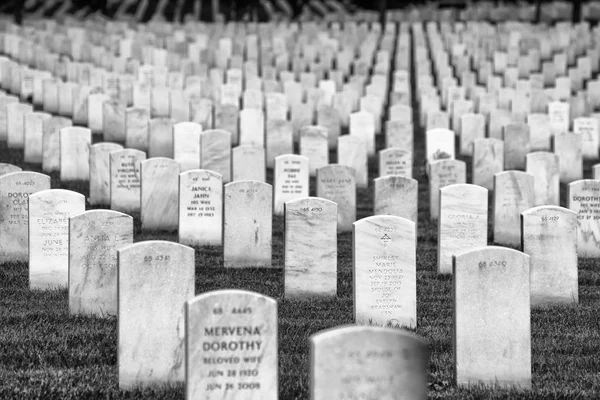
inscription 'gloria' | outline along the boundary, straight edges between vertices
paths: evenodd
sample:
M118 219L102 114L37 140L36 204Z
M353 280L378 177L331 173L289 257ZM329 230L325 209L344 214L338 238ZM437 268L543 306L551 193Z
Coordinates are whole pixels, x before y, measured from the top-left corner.
M215 327L205 328L205 335L210 336L244 336L261 335L260 327L244 326L238 326L236 327Z

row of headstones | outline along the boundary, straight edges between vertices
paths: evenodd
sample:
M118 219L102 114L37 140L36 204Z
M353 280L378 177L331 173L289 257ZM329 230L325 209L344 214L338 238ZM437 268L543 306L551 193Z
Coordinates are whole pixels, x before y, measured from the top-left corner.
M273 396L259 390L276 391L276 363L277 346L275 301L242 292L207 293L194 299L194 254L191 248L167 242L152 241L140 243L118 250L119 263L127 263L127 268L119 268L119 317L118 350L119 386L124 389L183 380L185 367L187 389L194 387L195 393L214 391L219 395L226 390L255 390L259 399ZM485 384L527 388L531 386L530 290L530 261L528 255L514 250L496 247L485 247L457 255L454 262L453 297L455 315L453 334L455 381L458 385ZM351 327L347 331L364 332L355 344L361 350L351 355L339 340L341 331L330 331L322 343L330 352L327 357L319 358L320 341L313 337L311 353L313 362L312 366L326 369L311 372L311 377L327 387L311 388L317 394L338 396L357 390L365 395L390 396L389 390L419 390L411 398L425 398L423 364L411 364L426 361L426 357L417 357L412 351L425 353L425 346L396 353L379 341L378 334L370 337L365 334L388 331L395 346L400 346L402 331L375 327ZM402 376L392 363L398 357L411 365L416 381L402 381L407 387L398 388L392 376ZM373 225L369 233L381 248L379 226ZM393 309L400 306L391 299L387 308ZM370 291L379 292L382 287L374 286ZM387 255L391 258L401 262L402 257ZM379 349L370 348L377 341ZM186 321L182 316L184 302Z
M202 130L202 125L192 122L182 122L174 124L172 120L166 119L141 120L136 118L139 114L135 110L124 136L126 146L147 152L152 157L173 157L181 166L182 171L200 168L213 170L221 174L225 181L244 179L264 180L265 167L249 170L244 167L249 159L258 166L273 167L276 156L293 153L294 139L291 123L281 120L268 120L266 132L251 138L242 137L240 146L231 149L232 134L222 129ZM21 103L13 96L0 97L0 106L5 103L6 126L4 130L9 148L24 148L24 162L40 164L45 172L59 170L61 180L88 180L89 167L84 166L88 153L94 155L85 148L91 144L91 129L71 126L73 121L62 117L53 117L48 113L34 112L31 105ZM350 135L337 136L324 126L310 125L301 127L298 134L300 154L309 158L311 176L315 175L317 169L328 164L331 148L338 148L338 163L354 167L358 172L357 179L360 187L366 186L368 174L367 156L375 154L374 130L351 129ZM412 176L412 124L398 120L388 121L387 143L391 148L380 152L380 175L387 175L394 170L394 158L401 158L402 175ZM373 127L371 114L360 111L351 115L352 127ZM358 159L347 157L349 146L355 153L364 148L364 155ZM369 148L356 141L370 138ZM120 137L110 137L115 140L124 139ZM370 131L370 136L362 133Z
M352 89L347 94L356 93L358 97L362 96L365 83L373 57L360 60L364 63L355 67L355 75L349 77L349 64L352 58L352 53L342 52L345 56L343 61L338 59L338 63L346 66L340 71L327 68L323 69L330 72L330 80L318 80L324 78L322 70L320 76L312 72L301 72L303 68L296 68L300 83L296 81L298 77L288 70L284 64L281 68L281 81L290 84L288 97L291 105L301 102L304 97L318 99L325 96L325 103L331 103L336 91L345 88ZM240 68L231 68L227 70L227 78L228 84L224 85L224 73L218 69L211 69L208 82L208 70L186 78L186 74L177 72L168 81L173 81L173 89L177 90L177 104L181 103L180 94L186 81L193 89L202 91L204 97L213 98L217 101L222 93L225 97L225 103L230 103L239 107L239 99L244 85L256 89L260 89L261 80L256 81L257 76L257 68L249 68L253 72L242 70L240 64ZM169 112L169 93L166 79L154 78L155 73L159 75L153 65L145 65L140 68L137 64L133 72L137 72L139 85L133 88L134 83L130 80L126 83L120 82L124 88L128 88L122 96L128 106L132 102L156 110L156 116L161 116ZM36 74L34 70L25 69L20 74L19 65L3 62L3 83L10 85L16 93L26 84L25 94L37 97L38 102L44 98L35 95L36 79L39 93L44 85L42 80L50 77L47 72ZM106 93L112 93L116 90L119 98L119 76L98 77L94 79L83 79L90 76L90 70L80 71L80 64L70 63L65 68L69 69L69 65L73 65L71 73L65 72L62 77L70 80L97 86L105 87ZM382 42L388 50L378 53L375 72L386 75L390 65L390 52L393 48L393 34L389 34L386 40ZM382 98L371 107L379 108L385 103L387 95L387 83L386 79L379 79L366 87L367 94ZM268 65L261 73L266 82L276 82L277 71ZM58 81L50 80L46 82L52 103L57 103L56 96ZM17 39L17 44L12 43L5 46L6 51L14 57L18 57L18 51L24 47L18 45ZM163 87L156 88L153 97L151 87L143 88L148 84L165 81ZM377 45L376 41L372 40L368 51L361 48L361 52L373 54ZM212 82L216 90L210 90L206 93L206 84ZM151 98L157 99L156 107L150 107ZM231 48L230 38L224 38L219 41L219 47L223 40L229 40L229 46L222 46ZM7 35L6 42L14 41L15 37ZM348 84L344 85L343 81L345 74L349 79ZM273 87L269 84L272 90L280 91L282 87ZM189 110L180 111L176 114L185 115ZM230 50L219 52L226 55L232 51ZM385 78L376 73L373 78ZM45 68L55 72L57 68ZM317 100L308 102L316 105ZM138 102L134 101L133 97L138 97ZM345 103L343 98L338 99ZM359 101L355 98L354 103Z
M501 109L509 109L511 104L512 87L517 84L517 92L521 97L513 102L512 106L517 109L520 120L524 118L531 106L534 112L545 112L549 101L536 95L541 94L547 96L543 91L543 84L544 80L557 85L556 93L551 93L551 98L562 99L569 99L571 92L571 77L554 78L551 76L544 78L544 75L538 74L531 75L531 81L512 80L512 84L507 80L507 88L501 88L502 81L500 77L488 76L488 90L490 94L485 94L485 88L475 85L475 75L466 70L461 79L464 87L457 86L456 82L452 76L447 76L447 71L444 79L438 74L438 82L442 85L443 103L447 109L453 111L453 128L460 126L460 115L455 114L470 112L477 106L479 112L491 118L490 112L497 106ZM557 107L556 112L550 112L550 118L557 119L550 125L557 130L568 130L570 119L568 108L566 109ZM566 70L568 56L563 53L554 54L554 63L544 63L544 71L555 70ZM592 71L598 70L598 60L597 49L595 55L579 58L578 67L584 68L582 61L587 60L586 73L581 76L590 79ZM425 87L418 92L433 91L433 97L437 96L431 85L431 79L427 68L421 68L418 81ZM573 105L572 117L576 118L582 114L580 102L576 101ZM459 55L466 50L463 44L455 44L453 48ZM503 65L506 64L506 53L495 52L495 62L501 54L505 56ZM470 102L463 100L465 95L470 95L474 98L476 102ZM455 98L459 100L459 110L453 110L453 105ZM596 104L595 96L592 89L590 94L592 105ZM490 131L496 131L495 124L490 120ZM597 81L589 81L590 89L596 85ZM530 104L528 96L530 92L537 97L532 97ZM421 58L427 57L426 52L420 51ZM497 70L510 69L500 66L495 66ZM536 93L531 92L535 82ZM458 63L457 56L453 56L454 61ZM466 79L464 74L469 74L470 79ZM491 74L491 70L483 75ZM503 96L503 98L495 98L495 96ZM518 71L514 67L511 71ZM517 53L516 59L520 60ZM530 74L525 73L525 78ZM561 55L561 61L557 58ZM533 80L534 76L539 79ZM480 104L476 105L478 99ZM439 100L437 105L439 111ZM489 86L490 82L495 83ZM529 86L524 84L529 82Z
M540 56L538 51L536 58L538 66L506 68L508 53L498 52L493 53L497 65L492 68L492 62L488 61L479 68L480 83L488 83L487 90L492 92L491 96L502 96L498 99L486 97L486 109L490 108L490 100L494 102L501 100L499 105L503 108L510 108L511 96L519 106L515 107L521 114L529 108L536 112L540 109L543 113L549 98L557 100L568 100L571 94L573 78L580 77L575 82L582 86L582 80L591 78L592 72L598 70L598 49L588 49L588 56L578 58L577 69L570 69L571 72L581 69L582 73L572 74L568 77L555 78L557 71L566 76L568 58L567 54L563 53L554 54L554 61L543 63L543 74L531 74L530 81L517 79L530 77L530 71L539 70ZM463 88L457 87L456 81L449 70L448 60L441 56L435 57L438 82L443 89L443 103L446 107L453 97L459 97L469 93L474 97L482 98L486 95L484 86L476 86L476 75L468 70L469 60L469 53L463 54L467 49L464 44L457 43L453 44L453 55L452 60L457 66L457 76L461 77ZM420 64L419 73L424 78L419 78L419 83L424 86L420 92L426 91L431 85L431 80L427 66L430 65L424 47L420 45L417 58L426 60L424 69ZM505 79L506 88L502 88L502 78L492 75L494 71L498 73L513 71L514 77ZM513 61L529 60L527 58L520 58L516 47L516 55L512 55ZM575 102L574 114L576 118L579 114L580 103ZM556 85L556 89L543 89L544 83ZM437 54L448 54L442 49L438 49ZM537 97L532 97L530 102L527 96L530 92ZM498 60L500 55L504 55L502 63ZM590 86L596 85L596 81L590 81ZM576 53L572 53L573 59Z
M83 277L94 285L96 281L102 282L101 287L110 292L102 265L115 267L116 255L108 252L133 239L133 219L116 211L92 210L74 218L85 209L83 196L72 191L49 190L49 177L32 172L13 172L0 177L0 196L4 218L0 228L3 261L30 261L31 288L66 286L73 290L87 286L76 283L81 274L71 270L85 264ZM531 215L532 200L531 177L520 171L509 171L496 175L494 241L522 248L535 259L544 258L539 267L542 285L553 281L554 276L572 291L566 294L551 284L546 297L571 298L577 293L577 253L585 257L599 257L593 233L600 217L594 215L593 204L600 199L586 194L600 187L598 180L579 181L570 185L569 204L571 211L555 206L543 206L532 210L565 215L550 219L554 224L538 238L535 224L521 223L521 214ZM184 216L185 226L180 228L179 241L193 245L220 244L222 236L225 267L257 266L270 268L272 251L271 186L260 182L235 182L225 186L224 218L221 222L221 202L209 200L222 188L214 173L207 171L192 171L189 181L191 190ZM285 294L291 297L308 294L335 295L337 288L337 257L336 250L339 210L344 206L322 198L301 198L285 202ZM487 245L488 213L487 189L471 184L453 184L440 189L438 233L438 273L451 273L451 257L459 252ZM416 221L391 215L379 215L350 223L355 228L368 222L375 224L381 220L398 226L375 230L381 237L354 237L355 260L376 261L379 267L397 267L396 260L410 260L403 267L404 272L416 270L416 261L411 255L416 247ZM396 257L376 256L371 260L369 246L363 244L372 239L386 247L388 242L401 242L403 254ZM380 285L397 286L395 290L400 291L404 278L396 281L391 268ZM416 317L414 308L402 306L399 311L409 310L411 325ZM416 293L402 289L413 305L416 301ZM106 303L94 297L93 304L106 310ZM113 218L122 218L126 225L114 224ZM219 239L212 242L206 238L216 232ZM202 237L181 234L200 231ZM414 276L409 287L417 287ZM406 321L399 315L394 314L394 319ZM575 280L566 279L559 271L567 275ZM156 203L164 203L163 199L157 198ZM538 254L532 254L539 248L543 250ZM101 275L96 280L94 270ZM366 277L355 282L369 281ZM549 235L557 240L547 241Z

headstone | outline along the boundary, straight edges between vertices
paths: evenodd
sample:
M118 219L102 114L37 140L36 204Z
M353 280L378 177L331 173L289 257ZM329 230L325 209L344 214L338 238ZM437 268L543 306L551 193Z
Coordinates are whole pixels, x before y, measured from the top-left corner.
M277 303L275 299L253 292L229 289L204 293L186 302L186 340L186 399L198 399L237 398L274 400L278 399L278 328ZM241 360L238 371L217 361L222 359ZM227 335L227 341L221 340L223 335Z
M350 127L349 131L350 135L359 137L363 140L366 147L368 155L371 156L375 155L375 119L372 113L364 111L350 113Z
M531 270L531 306L539 306L560 303L578 303L577 215L575 212L558 206L551 205L532 208L522 213L523 247L523 252L530 256Z
M248 145L258 147L264 147L265 142L264 125L264 115L262 110L252 109L245 109L240 111L239 115L240 121L240 132L239 143L242 145Z
M404 176L412 179L412 165L413 161L412 159L413 155L411 150L395 147L397 148L388 148L384 149L379 152L379 176L394 175Z
M413 138L413 124L400 121L387 121L385 125L386 141L386 148L391 148L396 147L411 151L412 152L414 151Z
M200 165L200 136L202 132L202 126L194 122L180 122L173 125L173 157L180 165L181 171L183 172L194 169L198 169Z
M357 136L347 135L339 136L338 143L338 164L344 165L354 168L357 188L364 188L368 187L368 153L365 145L363 139Z
M400 399L423 400L427 398L428 389L427 384L428 351L427 344L411 332L385 327L355 326L333 328L316 334L310 337L311 350L310 399Z
M337 228L339 232L351 231L353 224L356 220L356 210L357 206L356 199L356 187L354 173L351 167L337 164L331 164L317 169L316 186L316 196L322 198L335 202L337 205L337 213L338 219Z
M334 202L316 197L306 197L285 202L285 228L284 295L287 298L335 297L337 293L337 206Z
M559 157L553 153L547 152L534 152L526 155L526 172L530 174L534 177L534 184L535 206L550 205L558 206L560 199L560 178Z
M178 226L178 177L180 172L178 163L172 159L162 158L152 158L141 161L139 165L141 186L140 188L141 198L140 202L141 218L141 224L142 230L149 230L153 231L162 230L176 230Z
M309 193L309 180L308 159L303 156L291 154L287 154L276 157L275 161L274 182L274 208L273 213L276 215L284 215L284 203L296 199L308 197Z
M598 150L600 146L600 142L598 120L595 118L587 118L581 117L579 118L575 118L573 122L573 132L582 136L582 155L584 159L596 160L598 157Z
M136 149L142 151L148 151L150 134L156 134L155 131L150 131L152 126L150 123L150 112L146 109L137 107L131 107L124 110L124 122L123 131L121 132L119 127L115 126L113 129L119 133L116 136L116 140L125 141L125 145L129 148ZM171 137L171 131L166 130L159 133L167 137ZM104 108L110 107L110 103L106 103Z
M459 386L484 384L499 387L527 389L531 387L531 336L530 313L530 263L529 256L516 250L500 247L490 246L455 255L453 269L454 317L453 324L453 358L455 383Z
M27 163L42 164L43 158L43 131L44 121L50 120L51 116L49 113L33 112L24 115L24 156L23 160Z
M318 126L307 126L300 129L300 154L308 158L309 160L309 170L310 176L316 176L316 170L329 164L329 151L328 146L327 131L325 128Z
M577 213L577 219L578 223L577 230L577 253L579 257L588 258L600 258L600 181L587 179L572 182L568 185L567 200L567 208Z
M551 131L554 135L568 132L570 125L570 108L569 104L563 102L556 101L548 103L548 110L549 122Z
M125 131L131 129L133 121L130 119L131 116L128 108L126 111L126 104L119 100L106 100L102 106L102 133L105 141L118 142L125 142L127 134ZM142 130L145 126L147 136L147 120L143 121Z
M232 181L251 180L266 182L265 153L265 148L248 145L241 145L232 149L231 153L232 161Z
M521 246L521 235L520 216L522 212L534 206L535 197L534 192L534 176L521 171L505 171L496 174L494 177L494 187L493 210L494 214L493 227L493 233L494 243L516 247Z
M394 175L377 178L374 181L374 215L392 215L408 219L417 224L418 210L418 181L414 179Z
M185 342L184 303L193 298L195 281L195 258L193 249L176 243L164 241L143 241L118 249L118 364L119 388L125 390L153 385L170 384L184 381L184 369L186 364Z
M525 170L525 156L530 150L530 134L528 125L521 123L510 123L504 127L504 133L503 137L504 143L504 170Z
M202 132L200 136L200 168L217 172L223 177L223 182L228 183L231 179L231 133L220 129L210 129Z
M43 121L42 152L42 170L47 173L60 170L60 132L62 128L68 127L72 126L72 120L62 117L53 117Z
M113 143L104 142L95 144L90 147L89 168L90 173L89 178L89 200L90 205L110 205L110 154L112 152L123 150L123 146Z
M493 185L494 175L504 170L504 142L498 139L489 138L477 139L473 142L472 175L472 183L483 187L490 191L494 189Z
M0 96L0 141L7 141L8 135L8 112L7 105L11 103L19 103L19 98L15 96ZM13 110L12 106L10 109Z
M169 118L154 118L149 120L147 131L148 135L144 137L136 137L136 142L131 144L130 148L134 148L143 151L147 149L149 158L160 157L174 158L173 152L174 150L174 121Z
M69 217L76 215L85 211L85 197L79 193L61 189L50 189L31 194L29 198L29 289L54 289L68 286L69 244Z
M379 215L365 218L355 222L353 228L354 319L357 324L370 325L416 327L417 320L416 295L416 232L414 222L403 218L387 215Z
M455 133L449 129L437 128L426 131L426 159L428 163L438 160L445 159L455 159Z
M117 250L122 247L133 243L133 236L134 224L131 216L114 211L106 210L90 210L74 216L69 219L69 269L68 275L69 305L69 314L95 315L101 317L116 316L118 311L117 296Z
M92 140L92 133L90 129L81 127L73 127L69 126L61 129L59 134L60 164L60 179L62 182L69 181L89 181L89 160L90 148Z
M275 164L275 157L286 154L293 154L294 150L293 141L293 128L290 121L284 120L268 119L266 122L266 164L268 168L274 168Z
M140 192L141 183L140 176L140 162L146 159L146 153L133 149L124 149L110 153L110 209L130 214L136 212L140 212L141 203Z
M574 133L562 133L554 135L554 153L559 157L560 177L560 183L570 183L577 180L583 179L583 163L582 150L583 152L582 136Z
M87 124L92 133L99 134L103 132L103 123L104 107L104 103L110 100L107 94L101 93L90 94L87 98L87 109L88 115Z
M5 163L0 163L0 176L10 173L15 172L19 172L23 170L19 167L11 164Z
M534 113L527 116L527 123L530 129L530 147L531 151L547 151L551 150L552 134L549 119L547 114Z
M485 116L481 114L468 113L461 116L460 152L461 155L469 156L473 156L473 144L476 139L485 139L486 129L486 121Z
M439 199L440 194L439 190L444 187L449 185L466 183L466 164L464 161L451 159L444 159L435 161L430 164L429 177L430 211L430 218L434 220L439 218Z
M179 230L178 235L180 243L192 246L222 245L223 186L222 177L218 173L206 170L190 170L180 173L179 178Z
M271 267L272 243L272 205L273 193L272 186L266 183L257 181L235 181L224 186L223 252L224 267Z
M488 231L488 190L477 185L463 183L450 185L440 189L439 202L440 215L438 225L438 232L437 273L442 274L452 274L452 260L455 255L487 245Z
M28 197L34 193L50 189L50 177L39 173L26 171L24 172L16 171L4 174L0 174L0 263L7 262L26 262L28 258L29 241L28 232Z
M33 112L33 108L31 105L17 102L12 102L6 105L6 117L7 144L8 148L15 148L20 149L24 148L24 116L29 113Z
M228 131L232 133L232 145L236 145L239 141L239 127L240 123L239 118L239 111L237 107L230 105L218 105L215 110L215 114L214 129L222 129ZM205 127L209 129L209 126Z

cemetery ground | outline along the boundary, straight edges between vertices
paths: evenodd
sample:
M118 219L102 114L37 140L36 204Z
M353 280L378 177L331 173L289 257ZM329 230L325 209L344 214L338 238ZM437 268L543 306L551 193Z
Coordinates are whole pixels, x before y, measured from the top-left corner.
M458 389L452 383L452 276L436 274L437 240L437 223L429 220L427 179L423 165L424 154L423 131L416 130L414 176L419 182L419 213L417 259L417 333L429 342L429 398L452 399L486 399L509 398L536 399L563 398L600 398L600 260L579 259L579 305L534 309L531 316L532 358L532 391L521 391L476 387ZM68 315L68 290L32 291L28 288L27 263L2 264L0 271L0 399L75 399L98 398L137 399L183 399L183 385L125 392L118 389L117 362L117 318L75 317ZM307 399L309 390L309 336L323 329L353 322L352 285L352 233L338 234L338 295L335 299L303 301L283 299L283 217L273 217L273 269L223 269L221 247L205 247L196 251L196 294L218 289L246 289L274 297L279 303L279 399ZM358 189L357 219L372 215L373 196L372 180L378 170L374 159L369 164L371 185L368 189ZM141 232L139 215L135 215L135 241L158 239L177 241L177 232ZM39 171L39 167L23 163L22 152L9 151L3 142L0 146L0 160L22 166L24 170ZM87 196L89 184L82 182L61 184L55 172L52 176L52 187L74 190ZM561 207L566 205L566 188L562 186ZM591 163L585 163L585 177L591 177ZM272 182L272 171L268 171L268 182ZM315 189L313 177L311 196Z

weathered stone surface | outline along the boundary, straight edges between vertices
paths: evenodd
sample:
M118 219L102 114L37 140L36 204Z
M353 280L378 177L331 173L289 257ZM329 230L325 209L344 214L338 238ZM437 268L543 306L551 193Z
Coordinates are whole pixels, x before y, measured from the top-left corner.
M455 159L455 133L449 129L437 128L435 129L426 130L426 158L428 163L438 160L445 159Z
M0 176L10 173L15 172L19 172L23 170L19 167L8 163L0 163Z
M577 180L583 179L583 168L582 145L582 136L574 133L563 133L554 135L554 153L559 156L560 176L560 183L570 183Z
M111 179L110 168L110 153L116 151L123 150L123 146L115 143L103 143L95 143L90 148L89 168L90 174L89 179L90 183L89 190L89 201L90 205L110 205L110 183Z
M204 170L192 170L180 173L179 180L179 242L191 246L222 245L223 186L221 175L212 171Z
M62 117L53 117L43 121L42 152L42 170L47 173L60 170L60 130L63 128L72 126L72 122L70 119Z
M493 190L493 182L495 174L503 171L504 167L504 144L502 140L491 138L477 139L473 141L472 177L472 182L489 190Z
M291 154L276 157L275 162L274 185L274 209L273 211L275 215L283 215L284 211L284 203L291 200L308 197L309 193L309 182L308 159L303 156Z
M528 125L521 123L510 123L504 127L504 132L503 136L504 144L504 170L525 170L525 159L526 155L530 150L530 134Z
M118 364L119 388L125 390L141 387L179 382L183 382L186 362L185 345L184 303L194 297L195 265L194 249L177 243L162 241L144 241L118 249Z
M272 207L273 191L272 186L266 183L257 181L238 181L224 185L223 253L224 267L271 267L272 243Z
M493 229L494 244L495 243L517 247L521 245L521 237L520 216L522 212L534 206L535 197L534 192L534 180L533 176L521 171L505 171L494 175L494 189L493 208L494 212Z
M241 290L220 290L202 294L186 302L186 399L227 399L276 400L278 396L278 334L277 303L275 299L257 293ZM229 358L234 357L242 360L235 377L231 375L231 366L215 363L217 357ZM227 333L231 343L225 348L219 337ZM249 375L246 371L252 371Z
M316 186L316 195L318 197L333 201L337 204L337 209L338 221L337 228L339 232L347 231L351 231L353 224L356 220L356 187L354 175L354 171L349 167L337 164L331 164L317 169Z
M43 125L45 121L51 118L51 115L47 113L35 112L24 114L24 161L28 163L42 164L43 156Z
M440 209L439 201L440 195L439 190L444 187L449 185L466 183L466 164L464 161L451 159L444 159L431 162L429 170L429 183L430 205L430 218L435 220L439 218Z
M561 207L549 205L532 208L522 213L523 247L523 252L530 256L531 268L531 306L537 306L560 303L578 303L577 234L577 213Z
M386 176L374 179L374 215L393 215L409 219L417 224L418 210L418 181L414 179L398 176Z
M285 245L284 278L284 294L286 298L305 298L325 296L330 297L335 297L337 293L337 206L334 202L324 199L313 197L307 197L285 202Z
M416 327L417 316L416 301L416 233L414 222L404 218L386 215L379 215L365 218L355 222L353 228L354 320L359 324L365 324Z
M81 127L66 127L61 129L59 135L60 141L59 145L60 153L60 181L89 181L89 160L90 148L92 140L91 136L92 132L90 129Z
M50 189L31 194L29 198L29 289L54 289L68 286L69 244L69 217L76 215L85 211L85 197L79 193L61 189Z
M300 129L300 154L308 158L309 160L309 172L310 176L316 176L316 170L329 164L328 133L325 128L318 126L305 126Z
M140 212L141 203L140 192L141 183L140 176L140 162L146 159L146 153L133 149L125 149L116 151L110 153L110 209L127 213Z
M227 183L231 181L231 133L227 131L219 129L204 130L200 136L200 168L217 172L223 177L223 182Z
M310 337L311 348L310 399L351 399L355 398L374 399L397 399L423 400L427 398L427 377L428 355L427 343L410 332L391 328L359 326L336 327L318 333Z
M115 126L113 129L117 134L118 140L125 141L125 145L129 148L136 149L142 151L148 151L149 147L150 133L150 114L147 109L136 107L129 107L124 110L124 121L123 132L121 132L119 127ZM171 130L164 129L166 130L160 132L161 136L172 137ZM104 108L108 107L106 104ZM172 147L172 140L170 147Z
M180 165L181 172L183 172L194 169L199 169L200 163L200 136L202 132L202 126L193 122L181 122L173 125L173 157Z
M600 181L586 179L573 182L568 185L567 200L567 208L577 213L577 219L578 223L577 230L577 253L579 257L590 258L600 258L600 206Z
M534 184L535 206L548 205L559 205L560 197L560 178L559 157L553 153L547 152L536 152L527 154L526 159L526 172L530 174L534 177Z
M141 218L142 230L176 230L178 226L178 198L179 194L178 179L180 171L179 164L172 159L166 158L151 158L140 162L141 200Z
M126 130L130 129L133 122L129 119L130 115L126 109L126 104L119 100L112 100L112 99L104 102L102 106L103 119L102 126L102 133L105 141L122 142L126 142ZM146 129L147 129L147 121L144 121Z
M232 181L253 180L264 182L266 181L265 154L264 148L247 145L241 145L232 149L231 153L232 161Z
M441 188L439 200L440 216L438 224L437 273L446 274L452 273L452 257L463 252L487 245L488 229L488 190L479 186L464 183L455 184Z
M460 386L478 384L506 387L518 386L523 389L531 388L531 339L530 316L530 263L529 256L516 250L490 246L456 255L453 270L454 315L453 328L453 360L456 384Z
M174 121L169 118L154 118L149 120L148 131L148 136L145 138L139 138L145 140L131 146L127 146L141 150L147 149L149 158L160 157L174 158Z
M131 216L114 211L106 210L90 210L69 218L69 312L73 315L81 314L86 315L90 314L102 317L117 315L117 250L122 247L133 243L133 220Z
M266 122L266 164L268 168L274 168L275 164L275 157L286 154L293 154L294 151L293 146L293 128L291 122L286 120L280 120L268 119Z
M28 234L28 197L34 193L50 189L50 177L39 173L26 171L16 171L0 175L0 263L5 262L26 262L28 259L29 239Z
M357 136L343 135L338 138L338 164L345 165L354 169L357 188L364 188L368 187L368 158L367 149L364 144L363 139Z
M388 175L397 175L412 178L412 172L413 156L412 151L405 149L395 147L397 148L388 148L384 149L379 152L379 175L380 177Z
M24 149L24 115L33 112L33 108L31 105L17 102L12 102L6 105L6 125L7 135L6 139L8 148Z

